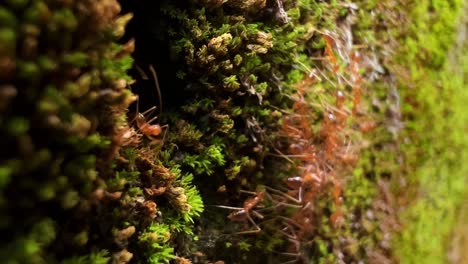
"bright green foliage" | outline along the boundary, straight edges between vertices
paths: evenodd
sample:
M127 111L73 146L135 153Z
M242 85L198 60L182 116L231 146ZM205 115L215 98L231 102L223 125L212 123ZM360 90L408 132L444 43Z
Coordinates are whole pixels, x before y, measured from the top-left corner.
M179 178L178 176L178 183L183 187L185 191L185 195L187 196L187 203L190 207L190 210L183 212L182 217L185 222L193 223L195 217L199 217L202 212L203 212L204 208L203 202L198 191L192 184L193 178L192 174L182 176L178 171Z
M217 166L221 166L225 164L224 155L223 157L222 150L223 150L222 145L213 145L208 147L199 155L187 155L184 159L184 163L193 168L196 174L201 174L205 173L205 174L209 175L213 174L214 170L213 169Z
M132 128L128 127L122 127L122 131L129 134L128 141L122 145L119 152L120 158L115 160L114 168L116 172L116 176L107 180L108 190L117 193L124 192L120 198L120 206L117 211L114 207L103 208L103 215L109 215L117 224L117 232L114 232L114 239L123 244L128 243L132 261L139 263L166 263L175 257L174 246L178 236L193 236L192 230L194 219L200 216L204 208L202 200L198 191L192 184L193 177L191 174L183 175L178 167L166 159L166 154L150 144L144 145L140 142L142 135ZM123 236L128 228L135 230L129 235ZM162 161L171 165L171 169L166 168L160 162ZM131 239L134 232L138 234L138 241ZM128 257L129 253L121 254ZM148 143L145 138L144 144Z
M170 247L169 243L168 243L171 237L169 226L162 224L152 224L148 229L139 236L139 243L142 244L144 249L143 254L147 256L145 261L143 263L157 264L162 263L168 263L170 260L175 258L174 254L174 249Z

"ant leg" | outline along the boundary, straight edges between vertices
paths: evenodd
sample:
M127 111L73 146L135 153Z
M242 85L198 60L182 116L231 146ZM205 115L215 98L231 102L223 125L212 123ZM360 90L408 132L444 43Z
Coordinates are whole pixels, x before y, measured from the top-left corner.
M274 207L277 207L284 206L292 208L302 208L302 205L296 205L284 202L280 202L279 204Z
M256 234L262 231L260 227L257 226L256 229L252 230L243 231L234 233L231 234L233 235L241 235L252 234Z
M148 121L147 120L147 124L150 124L158 118L158 116L156 116L152 118Z
M257 212L253 210L250 212L255 215L257 218L262 219L264 218L264 216Z
M295 162L291 159L287 155L283 153L279 150L275 148L273 149L280 154L268 153L266 154L274 157L280 157L285 159L289 162L293 164L295 164Z
M289 241L292 242L297 240L297 236L294 231L290 224L288 223L286 223L287 226L279 231L281 234L288 238ZM286 233L287 229L289 229L291 233L292 234Z
M295 257L295 258L289 261L283 262L279 264L291 264L298 263L299 259L300 261L300 255L301 257L300 253L280 253L280 254L288 256L292 256ZM286 255L287 254L289 255Z
M143 69L137 64L135 64L135 67L142 78L143 80L147 80L149 79L147 75Z
M254 196L258 196L260 192L256 192L243 190L239 190L239 192L247 194L250 194Z
M165 140L167 133L168 128L169 130L169 126L167 123L166 125L162 125L161 128L162 129L164 129L162 140L163 144L165 141Z
M130 122L131 123L133 123L137 118L139 114L139 95L135 95L136 99L136 113L133 118Z
M143 116L150 115L156 110L157 106L154 106L148 109L142 113L141 113ZM146 122L149 123L151 122Z
M282 264L288 264L299 263L298 261L301 259L302 255L300 252L293 253L287 252L282 252L272 251L275 253L283 256L290 257L294 257L293 259L283 262L279 263Z
M146 136L151 139L151 143L149 144L158 144L162 145L164 144L167 131L167 129L165 129L164 132L162 139L158 139L153 137L154 136ZM170 126L166 124L166 125L161 126L161 128L165 128Z
M338 113L342 115L346 116L351 114L349 110L343 109L339 109L333 105L328 104L330 103L322 102L321 105L326 108L332 110L333 112Z
M303 207L301 205L297 205L291 204L284 202L278 202L277 204L267 207L259 209L256 209L256 211L261 212L269 210L278 208L279 207L284 206L292 208L299 209Z
M235 207L220 205L208 205L211 206L221 208L233 210L241 210L245 208L239 207Z
M293 253L283 252L279 252L277 253L282 255L289 256L298 256L298 253ZM282 262L285 263L290 263L288 262Z
M276 216L277 219L281 219L285 221L286 222L291 226L294 226L299 229L302 229L302 226L294 220L283 216ZM291 228L290 228L291 230L293 229Z
M281 196L299 204L303 203L302 202L302 188L299 189L299 198L295 198L279 190L266 186L265 187L265 188L272 192L273 192Z
M261 232L262 230L255 222L250 216L249 214L246 214L246 216L249 221L255 228L254 230L250 230L244 231L233 233L233 235L253 234L255 234Z
M153 78L154 83L156 88L157 93L159 102L160 112L162 112L162 99L161 90L159 84L159 82L156 71L153 66L153 65L149 64L149 69ZM136 64L135 67L142 78L144 80L149 80L149 78L145 71L140 66Z
M248 220L255 228L254 230L250 230L233 233L230 235L232 235L253 234L261 231L261 229L250 216L247 212L246 214L245 214ZM237 207L233 207L220 205L212 205L210 206L221 208L232 210L244 210L244 208ZM264 217L260 214L256 212L253 212L255 215L261 219Z
M298 209L303 207L301 204L301 200L299 199L297 199L289 195L285 194L273 194L274 198L272 196L271 201L275 202L274 203L274 205L264 208L263 208L258 211L261 211L278 208L278 207L285 206L290 208L294 208ZM285 198L294 202L294 204L288 203L290 202L285 201Z
M162 97L161 90L159 84L158 77L155 68L150 63L149 67L150 71L151 71L156 88L157 93L158 95L160 110L160 115L162 112L162 107L163 109L162 101Z
M326 80L330 83L331 83L334 88L337 88L337 85L328 78L327 75L326 75L321 71L317 69L317 73L318 71L320 75Z

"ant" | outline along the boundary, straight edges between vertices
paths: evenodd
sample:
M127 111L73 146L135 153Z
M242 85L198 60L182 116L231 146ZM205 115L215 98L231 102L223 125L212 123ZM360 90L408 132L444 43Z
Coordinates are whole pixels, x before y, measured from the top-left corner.
M288 189L287 191L283 191L266 186L265 188L272 193L275 197L279 197L279 201L275 207L285 206L293 208L300 208L304 209L310 206L314 196L319 192L320 187L324 182L324 178L323 171L319 170L316 166L311 165L307 165L301 169L301 175L297 175L289 177L284 181ZM289 203L293 201L293 204Z
M152 136L158 136L162 131L162 127L158 124L151 125L151 121L152 122L157 119L157 116L147 121L145 115L149 113L151 113L156 109L156 105L155 106L140 114L138 110L137 111L137 115L136 113L135 119L137 126L143 134L144 134L149 137Z
M147 110L141 113L139 111L139 104L137 100L137 104L136 115L134 119L139 130L147 137L152 140L156 142L160 140L155 139L154 137L159 135L162 133L163 129L168 127L168 125L151 124L154 121L159 117L157 116L156 116L147 121L147 116L151 115L156 109L158 107L154 106ZM164 131L162 142L163 142L166 135L166 130Z
M154 106L145 111L141 113L139 111L139 97L137 96L136 114L134 120L139 130L147 137L155 142L159 141L152 137L159 136L163 132L163 128L167 128L169 125L150 124L158 118L158 116L156 116L147 121L147 116L150 116L158 107ZM152 65L149 65L149 69L152 75L157 94L158 94L160 115L162 112L162 97L158 77L156 71ZM148 80L149 78L145 71L137 64L135 66L137 71L139 72L143 80ZM165 130L162 141L163 143L165 138L167 130Z
M359 72L359 64L361 57L358 51L356 51L350 54L351 61L349 66L351 74L352 87L353 91L353 114L356 114L358 112L358 108L361 100L362 94L362 90L361 85L362 81L362 77Z
M282 217L281 218L285 223L286 227L280 230L279 232L286 237L289 242L291 243L286 252L274 252L280 255L291 259L285 261L280 263L282 264L305 263L307 262L302 258L304 258L302 250L302 242L294 227L298 228L300 231L301 226L293 220L288 218Z
M332 69L332 71L336 74L337 74L339 70L339 66L336 58L333 51L333 48L332 48L335 43L335 41L333 37L331 35L327 34L323 34L323 38L325 41L325 55L329 62L330 62Z
M154 67L150 63L149 68L149 69L153 78L154 83L158 98L159 102L160 112L161 115L163 109L162 100L161 88L160 88L158 76L156 71ZM149 78L145 71L137 64L135 64L135 67L138 72L143 80L149 80Z
M343 192L343 188L340 181L339 181L334 176L332 181L334 185L333 188L332 195L336 209L336 211L330 216L330 220L332 224L336 227L340 227L343 223L344 219L344 212L342 207L343 203L343 199L342 196Z
M234 207L218 205L216 207L235 210L227 216L232 221L237 221L244 222L248 220L256 229L244 231L233 233L238 235L245 234L252 234L260 232L261 228L257 225L251 216L251 213L260 219L265 218L260 214L252 209L257 206L264 198L266 194L266 191L254 192L250 192L241 190L240 192L251 194L254 194L255 196L244 201L243 207Z
M351 145L352 144L348 142L346 148L342 153L338 155L340 160L343 165L348 165L353 166L355 165L359 158L357 154L355 154L351 149L350 151Z

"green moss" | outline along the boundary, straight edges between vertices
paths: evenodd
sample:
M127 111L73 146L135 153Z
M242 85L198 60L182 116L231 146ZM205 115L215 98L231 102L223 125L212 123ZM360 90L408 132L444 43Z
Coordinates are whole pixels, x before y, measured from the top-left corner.
M162 263L168 263L170 260L175 258L174 254L174 249L170 247L168 243L171 237L171 234L169 226L160 224L153 224L143 233L139 237L139 243L143 244L146 249L144 252L147 257L144 263L149 263L153 264Z
M204 196L205 203L216 204L220 201L232 206L242 204L247 198L234 193L239 189L255 190L260 183L276 187L285 184L280 179L292 171L286 164L288 160L274 157L277 152L278 142L284 141L284 135L280 135L282 112L275 109L290 111L296 97L296 88L292 86L305 79L310 70L321 66L309 58L322 55L325 44L321 36L322 31L335 29L335 23L339 17L347 14L347 10L334 3L325 3L313 1L300 1L295 5L287 0L284 5L293 9L289 9L291 23L283 24L260 9L261 15L243 13L225 6L215 9L208 3L196 1L186 5L166 1L158 5L147 5L145 9L154 8L154 14L159 13L157 23L167 25L167 33L156 31L156 38L170 47L170 62L176 65L172 80L179 79L181 88L188 87L183 93L186 98L177 98L178 107L170 107L160 120L170 126L161 156L163 164L169 168L178 166L184 175L194 175L194 182ZM308 100L317 105L311 114L311 124L318 132L325 110L325 105L334 105L333 84L324 82L313 87L314 94L308 95ZM336 239L338 231L331 229L328 219L335 207L327 187L323 187L326 194L320 197L315 214L319 227L316 234L332 245L331 239ZM227 216L220 211L209 217L215 219L211 226L200 232L201 236L206 236L218 229L234 230L243 226L231 222L225 227L217 225ZM271 234L278 228L273 224L262 226L266 235L261 242L269 247L268 252L282 249L277 236ZM158 59L149 62L144 54L152 54L158 51L142 49L136 57L137 61L158 65ZM361 189L354 182L353 189L356 193L366 190L362 196L367 199L372 194L370 183ZM327 251L311 259L329 259L332 253ZM303 251L314 251L320 246L311 242ZM163 93L171 85L170 81L161 85ZM283 213L274 212L267 216L274 219L274 215ZM335 81L333 74L326 72L327 76ZM251 259L255 262L259 257L252 254ZM324 141L321 136L317 136L316 142ZM215 190L226 190L226 194L220 193ZM344 61L340 70L345 72ZM246 238L245 243L254 245ZM357 193L355 200L362 198ZM219 246L226 241L218 241ZM208 254L214 254L212 248ZM235 262L234 257L227 257ZM233 254L221 253L227 256Z
M468 68L459 66L468 64L466 55L458 55L466 46L466 42L454 47L455 32L457 25L457 18L462 16L463 11L462 1L454 2L450 5L442 0L419 6L410 12L410 18L418 25L424 24L424 27L414 28L406 38L407 43L412 41L413 45L402 48L409 57L398 57L401 62L413 57L417 59L411 63L415 66L410 68L412 82L419 83L416 91L407 90L404 94L409 106L404 113L411 119L406 132L413 144L404 146L408 163L414 169L409 176L410 181L417 186L417 192L410 196L418 199L409 205L403 217L406 227L396 242L396 250L404 263L416 263L430 255L429 263L446 263L447 239L454 225L458 206L463 203L467 191L465 187L467 168L464 161L467 156L465 149L468 144L464 135L468 118L463 103L467 100L466 85L462 79ZM430 10L433 15L429 17L425 14ZM449 58L460 56L454 60ZM413 104L414 98L418 104Z
M112 21L118 13L118 4L114 1L105 1L104 7L98 8L94 2L88 9L78 8L82 3L67 3L59 1L5 1L0 10L0 37L3 44L0 53L0 59L7 67L2 69L2 82L0 89L2 96L0 140L1 147L11 151L0 155L1 179L1 196L0 211L3 217L0 229L5 236L0 245L0 255L5 263L103 263L110 260L107 243L99 242L88 233L91 227L93 202L90 197L110 172L109 149L116 130L115 121L123 116L128 94L117 85L115 75L126 79L125 67L97 67L95 62L104 60L115 61L117 52L112 36L106 33L112 28ZM82 43L93 42L93 52L84 45L70 45L71 42ZM111 92L117 95L113 100L104 96L103 91ZM109 78L102 74L110 70L114 78ZM103 8L109 11L106 16L99 12ZM128 53L119 55L129 61ZM75 30L81 31L79 35L74 35ZM120 110L110 112L113 107Z
M384 65L399 79L394 84L399 94L404 128L390 137L382 135L374 139L380 148L386 149L383 160L378 149L373 150L370 156L364 158L368 164L364 166L367 175L384 176L387 187L387 197L398 196L393 202L385 201L395 208L406 208L397 216L390 214L376 215L382 227L394 225L395 219L402 222L402 232L397 236L393 235L391 256L404 263L420 263L422 259L429 263L446 263L446 242L454 221L457 208L466 196L464 185L466 172L463 160L466 160L466 141L461 134L466 128L467 117L462 109L462 101L466 100L462 75L467 71L458 65L466 65L466 57L460 55L458 60L453 60L463 47L453 46L457 19L462 13L462 1L441 1L410 3L406 9L393 5L391 1L383 2L372 7L390 34L368 29L375 23L367 14L365 9L359 10L362 22L358 23L358 36L378 45L384 50L394 49L395 55ZM402 28L402 20L411 25L409 29ZM381 234L393 234L382 230L376 233L378 239ZM364 205L354 201L352 207ZM373 199L379 200L378 196Z
M0 99L1 146L13 151L7 156L0 154L0 212L5 216L0 221L0 230L7 233L6 242L0 243L0 256L9 263L166 263L200 250L206 253L206 262L221 258L227 262L262 263L269 254L279 261L298 261L323 263L373 261L391 258L393 253L388 245L396 214L391 192L401 192L398 182L403 177L410 186L408 197L420 197L401 218L406 227L393 248L403 262L414 263L429 255L434 263L442 262L444 249L440 246L449 232L456 208L463 198L466 169L460 161L466 160L464 133L467 121L462 102L467 100L462 77L453 77L458 70L447 62L446 51L451 48L454 26L462 1L424 1L402 10L391 1L356 1L358 8L342 1L204 1L133 3L128 5L134 14L115 18L120 8L114 0L99 1L84 9L81 2L8 0L0 10L0 61L7 67L1 72ZM297 204L278 192L269 193L254 207L263 215L250 214L262 230L255 237L229 234L253 229L253 224L226 220L227 209L203 205L245 206L269 187L286 192L284 180L309 165L318 167L328 178L319 187L302 186L315 196L300 211ZM149 108L154 88L148 89L147 74L163 95L164 110L152 124L168 125L160 136L149 137L131 111L126 118L127 107L136 99L126 87L132 80L125 72L136 68L128 54L132 49L132 41L122 46L113 43L116 37L136 38L135 57L140 73L132 88L139 93L138 108ZM356 46L371 66L357 71L368 79L359 112L339 125L324 126L337 104L336 89L346 94L346 103L338 114L351 115L355 75L350 70L350 54L343 53L347 44ZM301 144L306 142L317 149L313 164L288 154L298 132L303 134ZM354 157L346 164L341 164L324 153L362 155L354 171ZM370 120L384 125L363 136L363 124ZM336 71L324 48L338 49ZM405 129L401 131L399 111L398 92L402 95L402 110ZM288 135L286 119L300 116L301 126L293 123ZM324 40L323 33L334 37L341 45L333 45ZM401 26L401 17L411 22L408 31ZM401 77L396 83L391 82L388 71ZM161 78L149 73L154 64ZM347 30L355 39L346 44ZM124 24L130 20L129 32L124 33ZM468 65L464 56L458 64ZM153 119L150 112L144 119Z

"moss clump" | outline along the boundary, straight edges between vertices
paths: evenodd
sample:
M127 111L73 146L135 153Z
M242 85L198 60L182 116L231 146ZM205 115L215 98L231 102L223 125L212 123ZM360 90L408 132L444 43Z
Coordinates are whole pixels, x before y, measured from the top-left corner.
M111 249L93 238L88 220L93 210L91 195L110 174L110 152L111 140L123 111L131 101L130 92L124 88L129 78L124 72L131 66L132 60L121 48L113 43L116 37L112 34L115 19L120 10L118 2L110 1L6 1L0 6L0 37L2 44L0 50L0 139L1 152L0 157L1 184L0 189L0 212L2 216L0 227L3 237L0 247L0 256L5 263L105 263L110 259Z
M0 245L0 256L9 263L179 263L216 261L262 263L268 258L273 262L388 262L398 254L403 261L416 262L424 255L433 254L433 261L443 261L441 246L420 243L428 233L440 244L454 218L443 221L439 232L419 232L420 227L434 223L419 221L425 217L440 219L442 214L430 204L434 196L447 196L447 202L434 202L453 214L465 191L461 186L466 169L459 161L464 159L466 121L462 108L465 97L462 78L448 78L455 71L445 59L445 50L452 45L439 36L454 34L451 16L460 10L461 2L426 1L403 10L392 1L358 1L354 4L337 1L294 0L276 1L272 0L228 1L204 0L140 2L121 0L125 15L116 17L121 7L114 1L8 1L0 9L0 147L12 151L0 154L0 212L5 216L0 221L0 229L6 238ZM418 216L392 248L390 235L399 227L397 205L405 204L393 196L401 191L402 182L409 183L406 198L421 197L401 219L406 224L411 217ZM402 31L402 18L412 22L413 28ZM453 127L459 128L435 144L435 140ZM124 34L121 47L112 42ZM124 73L131 67L134 82ZM434 181L432 175L452 175ZM441 98L453 106L435 103ZM419 86L406 87L408 79ZM135 65L128 56L134 50ZM130 85L138 98L125 88ZM415 251L399 250L398 245ZM433 129L434 119L441 125Z
M445 263L446 240L454 220L456 209L463 199L466 168L462 165L466 155L463 149L467 143L459 133L465 129L466 119L460 103L466 96L460 87L464 86L461 80L465 70L452 64L463 65L466 58L460 56L461 63L450 59L450 53L458 54L460 47L453 47L455 23L462 9L462 2L431 2L405 5L406 9L392 1L382 1L378 3L369 2L358 11L360 17L356 32L358 37L374 45L377 58L383 58L381 64L385 70L384 77L373 84L373 90L371 94L374 120L382 124L370 137L371 151L364 155L360 168L355 173L360 179L359 185L349 184L348 197L358 197L368 192L373 199L353 200L344 203L356 210L353 216L363 219L361 231L351 226L353 239L351 244L355 254L362 254L379 263L391 258L406 263L419 263L423 259L433 263ZM368 7L379 21L370 19ZM404 23L412 26L408 28L401 28ZM374 194L376 188L381 194ZM391 58L384 54L392 54Z
M252 7L259 3L257 12L250 12L251 6L239 5L235 0L224 3L213 1L162 2L138 5L122 1L135 15L128 28L128 36L136 39L135 60L145 74L137 73L134 91L140 95L140 106L152 107L158 100L145 77L153 66L157 72L164 104L164 109L160 119L162 124L170 124L161 154L163 166L178 167L185 174L192 174L205 203L216 205L240 205L252 198L240 191L262 191L262 185L284 189L284 179L293 174L300 167L304 167L301 160L290 163L291 159L284 155L293 141L292 136L284 133L285 116L297 114L304 116L304 121L315 134L304 139L316 148L321 159L320 166L344 171L346 166L338 165L337 157L345 152L345 132L355 121L343 121L338 125L326 118L328 113L335 111L337 83L357 77L360 73L349 70L352 47L338 51L334 50L324 55L325 42L323 36L327 32L337 38L343 37L337 31L336 21L345 20L354 9L340 4L311 1L284 1L281 7L277 1L252 1ZM258 252L246 254L255 245L266 254L287 249L288 245L281 243L284 237L276 231L282 223L277 216L291 217L291 210L273 209L264 210L264 220L258 220L263 230L256 242L246 237L224 236L214 242L212 237L224 233L233 233L252 229L251 223L246 226L230 222L226 226L226 211L211 206L208 213L199 220L204 229L199 232L201 238L200 249L208 254L208 258L239 261L235 252L243 252L246 261L255 262L260 260ZM309 256L309 252L323 249L324 260L332 254L328 245L335 234L330 219L340 208L340 180L327 168L325 183L318 192L314 217L308 216L318 227L297 242L305 246L296 252L314 260L323 256ZM342 110L349 114L355 92L351 84L340 85L347 98ZM319 71L324 81L307 83L307 94L298 88L298 83L312 79L312 75ZM308 113L293 113L301 95L310 107ZM344 55L330 67L328 60L342 51ZM322 237L325 243L307 243L314 235ZM263 202L265 206L274 205L278 200L265 198ZM323 59L313 61L310 57Z
M466 148L468 143L465 135L467 119L464 103L467 97L465 76L467 72L467 57L462 53L466 48L466 40L457 41L457 28L466 26L466 19L463 15L467 5L461 1L432 1L412 6L406 13L414 27L400 37L402 44L399 55L395 58L396 63L409 65L406 75L399 75L399 84L402 88L403 99L406 103L403 113L407 121L405 135L409 142L403 145L406 163L405 172L408 176L408 181L413 187L413 192L407 193L406 198L415 200L404 204L407 206L402 218L405 228L395 243L395 248L402 262L415 263L430 256L427 263L447 263L447 249L450 234L455 222L457 209L466 199L466 191L467 170L466 163L467 157ZM410 89L408 82L418 86ZM409 244L412 250L408 252Z

